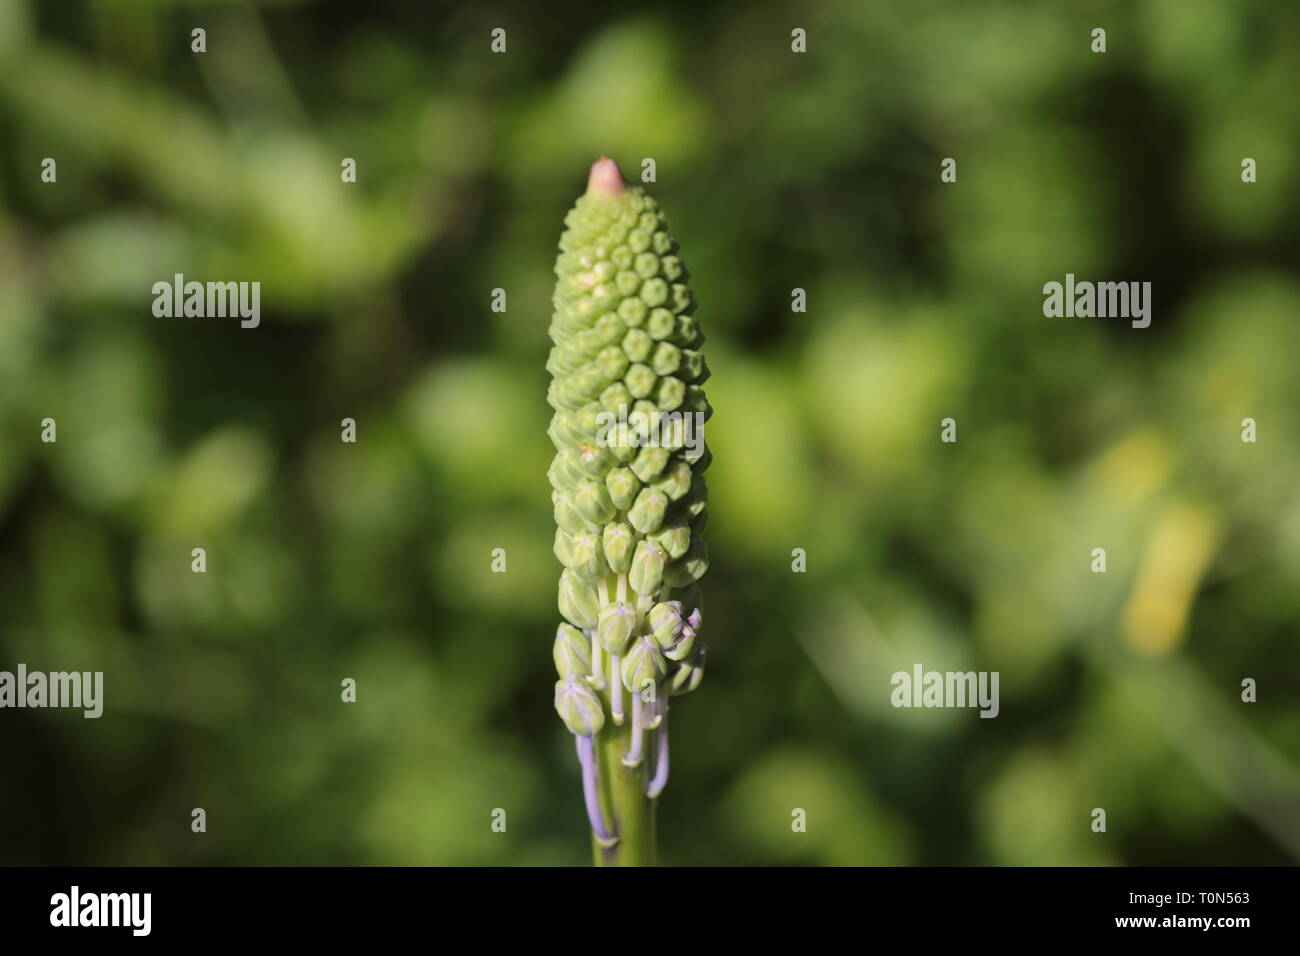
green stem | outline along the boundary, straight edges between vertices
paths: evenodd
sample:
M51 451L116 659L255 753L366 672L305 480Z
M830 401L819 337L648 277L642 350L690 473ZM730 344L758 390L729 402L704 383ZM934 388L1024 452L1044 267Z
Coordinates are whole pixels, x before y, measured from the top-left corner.
M649 866L655 863L654 802L646 797L646 759L635 767L628 768L621 762L631 743L631 716L619 727L608 721L596 740L596 752L600 767L601 803L612 822L619 839L613 847L601 847L593 833L593 860L596 866Z

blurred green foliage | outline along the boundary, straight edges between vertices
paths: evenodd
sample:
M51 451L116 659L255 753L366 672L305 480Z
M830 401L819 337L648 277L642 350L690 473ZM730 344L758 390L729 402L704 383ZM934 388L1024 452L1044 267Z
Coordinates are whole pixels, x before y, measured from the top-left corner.
M534 4L73 2L1 1L0 17L0 668L104 670L107 712L7 711L0 715L0 861L8 863L584 863L590 854L571 740L551 709L554 591L544 367L555 242L590 161L603 151L636 176L643 156L657 160L656 192L681 242L710 340L712 568L704 583L711 666L704 687L674 710L673 778L658 810L666 863L1286 863L1300 858L1300 489L1297 254L1300 250L1300 6L1283 0L1142 0L1138 2L658 3L641 12ZM1000 671L1001 715L891 709L889 674L912 666ZM150 285L173 276L262 282L263 325L254 331L227 320L153 318ZM1064 276L1154 282L1153 324L1043 318L1041 286ZM939 420L958 420L958 444L939 443ZM207 809L209 833L190 833L190 808ZM1089 52L1092 27L1108 29L1108 53ZM1246 676L1260 681L1258 704L1238 700ZM357 159L358 183L338 181L343 156ZM1240 182L1241 157L1258 160L1258 183ZM339 442L341 418L357 419L358 443ZM488 52L495 26L508 29L508 53ZM207 29L208 53L189 52L192 27ZM1258 420L1258 444L1239 441L1243 417ZM1092 548L1107 548L1107 574L1089 572ZM1093 807L1107 808L1108 833L1089 832ZM938 182L945 156L958 159L958 182ZM808 53L790 53L793 27L808 30ZM808 312L790 312L791 288L808 290ZM58 184L40 182L45 156L58 159ZM791 549L807 549L807 574L791 573ZM791 833L792 808L807 810L808 833ZM45 417L57 419L58 443L38 440ZM351 676L359 702L340 703L340 679ZM507 550L508 573L490 573L494 547ZM505 314L488 310L495 287L509 291ZM209 570L191 573L190 549L202 546ZM508 811L507 833L490 831L493 808Z

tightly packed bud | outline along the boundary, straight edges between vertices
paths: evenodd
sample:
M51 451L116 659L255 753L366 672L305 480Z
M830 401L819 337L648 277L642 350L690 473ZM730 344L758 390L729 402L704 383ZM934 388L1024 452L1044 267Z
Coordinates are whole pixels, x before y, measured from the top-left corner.
M611 470L606 477L606 486L616 508L623 510L630 508L641 488L641 484L635 475L628 468L620 467Z
M586 582L593 582L602 577L609 571L605 559L603 543L600 536L594 532L586 532L571 537L572 546L570 553L570 560L566 566Z
M670 695L681 695L696 689L702 681L706 654L706 649L702 643L697 642L694 654L689 658L677 664L667 682L667 687Z
M648 487L642 489L628 514L628 519L638 532L648 535L659 530L663 523L669 499L663 492L653 488Z
M657 533L650 535L650 540L665 550L669 559L674 561L684 556L690 547L691 533L690 527L684 522L680 521L671 525L667 525L660 529Z
M663 583L667 554L659 545L647 540L642 540L637 545L629 575L629 583L638 594L644 596L652 596L658 592Z
M604 711L600 700L586 677L579 675L570 675L556 682L554 703L555 709L571 732L581 736L592 736L600 732L604 725Z
M668 646L664 648L664 655L668 660L678 662L688 659L692 654L696 643L697 631L688 624L683 626L676 639Z
M648 615L647 622L648 628L662 648L666 648L672 645L677 639L683 627L682 606L680 601L671 601L657 604L652 607Z
M630 570L636 539L632 530L628 525L615 522L605 526L603 534L604 555L610 569L614 574L625 574Z
M598 624L598 637L603 648L609 653L616 656L623 656L631 640L637 620L636 611L632 604L615 602L603 608L600 613Z
M622 660L622 669L621 674L624 685L631 693L638 694L645 690L649 683L658 683L665 676L667 669L666 662L658 643L652 637L641 637L636 640Z
M566 569L561 575L558 596L558 606L562 615L575 626L579 628L590 628L596 625L600 607L596 592L591 585L585 582L572 570Z
M553 652L554 660L558 675L563 678L573 675L586 675L591 674L590 641L582 632L568 624L562 622L557 629Z
M701 537L694 535L687 553L681 558L668 565L663 572L663 580L672 587L686 587L703 576L708 567L708 558L707 549Z

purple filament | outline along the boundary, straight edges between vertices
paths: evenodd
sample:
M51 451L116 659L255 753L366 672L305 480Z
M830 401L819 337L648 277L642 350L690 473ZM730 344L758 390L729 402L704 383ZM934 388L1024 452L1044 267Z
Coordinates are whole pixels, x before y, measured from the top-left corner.
M624 713L623 704L623 688L620 671L621 667L621 657L610 654L610 695L611 715L615 725L622 725Z
M598 768L594 754L593 737L575 734L576 748L582 769L584 797L591 828L602 841L608 842L613 839L605 827L599 804L599 796Z
M632 716L630 733L631 741L629 749L622 761L625 766L634 767L641 763L643 751L643 742L645 734L643 726L644 705L639 693L631 693L629 702Z
M647 787L647 798L656 799L667 785L669 774L668 702L666 694L657 701L658 715L660 720L656 735L656 751L654 775Z

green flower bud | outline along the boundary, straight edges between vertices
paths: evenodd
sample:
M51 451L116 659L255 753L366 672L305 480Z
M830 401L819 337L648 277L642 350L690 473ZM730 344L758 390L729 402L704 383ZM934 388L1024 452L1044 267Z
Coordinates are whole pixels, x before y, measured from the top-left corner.
M672 283L671 288L671 296L674 312L678 314L679 316L690 311L694 305L692 295L688 287L681 283Z
M603 534L604 555L611 571L616 574L626 574L630 569L637 539L629 526L623 523L611 523L606 525Z
M686 555L667 566L663 575L663 581L673 587L686 587L703 576L708 567L708 558L707 549L702 538L698 536L693 536L690 548Z
M708 524L709 512L706 508L690 519L691 534L696 535L702 533Z
M604 390L599 397L599 402L603 409L612 415L616 415L621 407L630 407L634 399L622 380L614 383ZM613 444L612 440L606 444Z
M632 363L642 363L650 354L654 341L643 329L634 328L629 330L622 342L623 351Z
M565 569L561 574L558 592L558 607L564 618L579 628L590 628L596 626L600 606L595 588L584 581L570 569Z
M660 379L655 395L655 401L660 408L665 411L675 411L682 405L686 392L686 386L680 379L669 377ZM680 447L681 441L679 439L673 442L673 447ZM678 421L674 423L677 428L681 429L681 423Z
M558 674L562 678L572 675L587 675L591 673L590 641L582 632L566 623L561 623L557 629L553 650L553 657Z
M656 531L661 527L668 504L668 498L663 492L652 488L643 488L628 513L628 520L637 531L643 534L649 534Z
M670 695L679 695L687 693L696 689L702 681L706 655L706 646L701 642L697 641L694 653L691 657L677 664L670 675L667 682L667 690Z
M629 584L638 595L650 596L656 593L663 584L667 555L663 548L649 541L643 539L637 545L629 574Z
M611 379L603 374L594 365L589 363L567 378L569 395L585 402L593 400L605 387L611 383Z
M573 546L572 551L573 561L567 566L586 582L594 582L609 572L604 556L602 537L593 531L572 537Z
M553 381L548 388L547 400L555 409L569 410L575 408L579 404L572 400L568 393L567 378Z
M553 550L555 555L562 565L570 568L573 564L573 541L569 534L557 526Z
M602 414L606 411L597 401L584 405L578 410L575 416L576 427L579 431L580 435L584 437L596 434L599 428Z
M619 317L630 327L636 328L643 324L649 312L649 307L637 297L623 300L618 309Z
M669 285L664 279L655 277L646 281L640 286L640 298L649 306L653 308L664 304L670 299L671 289Z
M644 279L652 278L660 272L660 259L654 254L647 251L643 251L638 255L634 261L634 268L639 275Z
M656 347L649 365L657 376L670 376L678 370L681 362L681 352L677 347L668 342L660 342Z
M547 362L547 370L554 375L567 375L573 370L574 364L571 360L571 354L569 349L567 347L554 349ZM553 324L551 332L555 334L556 328Z
M616 305L620 300L619 291L614 283L603 283L598 285L591 291L592 299L598 309L607 309Z
M657 532L648 536L650 540L662 547L667 553L670 561L674 561L684 556L688 551L691 543L692 531L689 525L679 519L664 526Z
M661 475L668 463L669 453L661 447L643 447L638 454L630 467L634 474L642 481L648 483L653 481Z
M602 703L586 677L572 673L556 683L554 703L555 709L571 732L579 736L594 736L603 729L605 720Z
M594 440L582 442L573 447L578 466L585 476L603 477L609 470L613 462L612 457L608 450L602 447Z
M555 496L554 507L554 515L558 525L569 534L579 534L593 529L593 524L582 517L574 508L572 504L572 494L567 491L561 491Z
M563 490L567 485L565 479L560 476L558 472L558 458L553 460L551 464L548 468L547 475L553 490L558 491Z
M631 270L624 270L617 275L616 282L618 292L624 297L629 297L635 295L642 285L642 278L638 274Z
M684 348L698 349L703 343L705 339L694 316L688 313L676 315L677 328L672 340Z
M620 467L610 471L605 479L610 498L615 507L620 510L625 510L630 507L641 489L641 483L630 469Z
M659 479L653 483L654 487L664 492L672 502L676 502L688 493L691 487L692 477L691 467L687 462L680 459L673 459L665 469Z
M660 647L654 639L647 637L637 638L622 658L621 673L624 685L631 693L638 694L644 691L648 682L657 682L663 679L667 672L667 664Z
M601 524L614 516L616 510L603 481L587 478L577 484L571 497L572 505L583 518L592 523Z
M709 373L706 360L702 352L690 349L684 349L682 353L682 366L678 373L689 384L699 384L708 379Z
M697 637L696 631L688 625L684 625L676 640L669 646L663 648L664 655L670 661L679 662L689 657L693 652Z
M646 323L646 331L654 340L663 340L674 334L677 328L677 320L673 313L663 308L656 308L651 311Z
M607 312L599 318L593 328L602 344L606 346L612 346L621 341L628 331L628 327L614 312ZM621 356L616 361L621 362L620 370L612 376L616 378L620 377L627 364L626 358Z
M649 396L654 389L658 381L657 377L649 367L640 363L631 365L624 379L624 383L632 396L639 399Z
M593 363L598 367L607 384L611 384L622 377L631 364L627 356L618 345L607 345L597 356Z
M574 448L567 447L556 455L552 462L551 469L554 475L553 485L559 488L569 488L586 476L577 460Z
M612 655L621 656L626 652L637 622L636 610L633 604L615 602L602 609L599 616L597 636L605 650Z
M707 487L703 476L697 472L693 474L691 489L676 505L675 510L684 514L689 518L695 517L705 509L707 502Z
M636 454L637 450L637 446L631 441L627 435L621 435L616 443L611 443L608 447L614 458L621 464L626 464L632 461Z
M702 389L695 385L688 385L686 397L683 403L682 411L702 414L705 422L712 416L712 408L705 397Z
M653 637L662 648L670 647L677 639L683 627L682 606L678 600L654 604L647 616L647 625Z
M573 430L573 420L569 412L557 410L552 417L548 429L548 435L557 448L564 448L571 442L582 437Z

